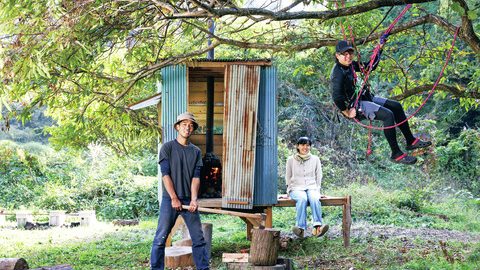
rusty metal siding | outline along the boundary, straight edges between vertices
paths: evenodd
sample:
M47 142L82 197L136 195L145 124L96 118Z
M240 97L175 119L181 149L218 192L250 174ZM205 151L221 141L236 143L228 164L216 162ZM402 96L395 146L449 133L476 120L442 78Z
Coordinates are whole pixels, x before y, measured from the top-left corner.
M161 69L163 87L162 91L161 100L162 103L161 110L162 142L164 143L175 139L177 135L173 125L176 120L176 116L186 111L187 111L187 70L186 65L174 65L165 67Z
M277 158L278 160L277 143L277 93L276 68L270 67L261 67L259 92L258 113L258 120L256 142L255 174L254 189L254 205L271 205L277 203L278 173Z
M249 209L253 208L253 200L255 169L255 158L258 100L258 95L260 76L260 66L227 65L225 75L224 118L223 147L223 164L222 207L226 208Z

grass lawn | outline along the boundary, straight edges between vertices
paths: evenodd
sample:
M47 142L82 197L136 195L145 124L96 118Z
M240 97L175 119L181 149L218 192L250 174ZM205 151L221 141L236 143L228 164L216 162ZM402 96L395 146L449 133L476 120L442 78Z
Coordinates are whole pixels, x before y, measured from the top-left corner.
M477 203L444 200L438 203L427 205L416 211L399 207L398 201L404 194L390 194L389 200L384 200L385 191L371 187L357 187L350 190L353 196L353 219L351 247L345 250L341 233L341 216L339 207L324 207L324 221L332 226L326 237L298 239L289 232L295 221L295 208L274 208L274 227L282 231L282 238L291 238L286 249L280 251L280 256L293 259L296 269L480 269L480 220ZM126 227L115 226L109 222L99 222L96 226L69 228L53 228L41 230L26 230L14 228L12 222L0 229L0 258L22 257L27 260L31 268L63 264L70 264L76 269L148 269L151 244L156 227L156 217L143 218L138 226ZM213 224L212 255L212 269L226 269L226 265L221 262L222 253L235 253L249 248L249 243L246 239L245 224L239 218L220 215L202 215L202 220ZM360 199L359 194L369 194Z

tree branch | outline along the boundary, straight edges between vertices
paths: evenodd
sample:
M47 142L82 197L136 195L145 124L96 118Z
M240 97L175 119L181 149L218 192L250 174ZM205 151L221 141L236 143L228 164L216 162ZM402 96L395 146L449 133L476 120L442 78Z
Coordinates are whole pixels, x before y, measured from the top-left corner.
M465 89L461 89L457 87L451 85L443 84L438 84L436 90L444 91L450 93L456 97L461 98L465 98L480 99L480 92L466 92ZM433 84L426 84L424 85L420 85L403 92L402 94L391 97L393 99L398 100L402 100L407 98L411 96L427 92L433 88Z

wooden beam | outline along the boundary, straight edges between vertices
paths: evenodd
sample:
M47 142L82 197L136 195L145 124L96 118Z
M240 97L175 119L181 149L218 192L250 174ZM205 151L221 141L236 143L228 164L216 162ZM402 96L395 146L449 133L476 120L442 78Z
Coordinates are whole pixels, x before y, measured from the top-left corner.
M342 206L346 204L347 202L347 197L340 197L322 196L320 199L322 206ZM295 205L295 201L290 198L287 199L281 198L279 200L278 198L278 203L273 206L280 207L294 207Z
M239 60L239 61L211 62L206 62L196 61L186 62L187 67L224 67L227 65L244 65L265 66L271 66L272 62L268 60L250 61L243 61Z
M261 213L254 213L256 214L233 211L218 209L202 207L198 207L198 211L202 212L218 214L222 214L240 217L249 218L247 219L257 220L261 223L264 223L266 218L265 219L265 214ZM190 206L184 205L182 205L182 209L188 210Z

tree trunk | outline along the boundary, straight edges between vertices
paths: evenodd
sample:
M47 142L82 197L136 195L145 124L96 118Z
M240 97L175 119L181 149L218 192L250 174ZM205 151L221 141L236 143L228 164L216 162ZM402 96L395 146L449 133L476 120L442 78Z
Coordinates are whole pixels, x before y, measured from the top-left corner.
M27 263L25 259L21 258L0 258L0 269L3 270L20 270L29 269L28 263Z
M61 264L63 265L51 266L47 267L43 267L32 269L29 270L73 270L72 266L71 266L67 264Z
M184 267L193 266L195 265L193 259L192 253L192 249L193 248L189 247L175 246L177 247L169 247L165 248L165 267L175 269L179 267Z
M252 238L250 250L250 256L249 261L252 265L267 266L271 266L275 265L277 260L278 255L280 232L277 230L272 229L266 228L268 229L252 229Z

